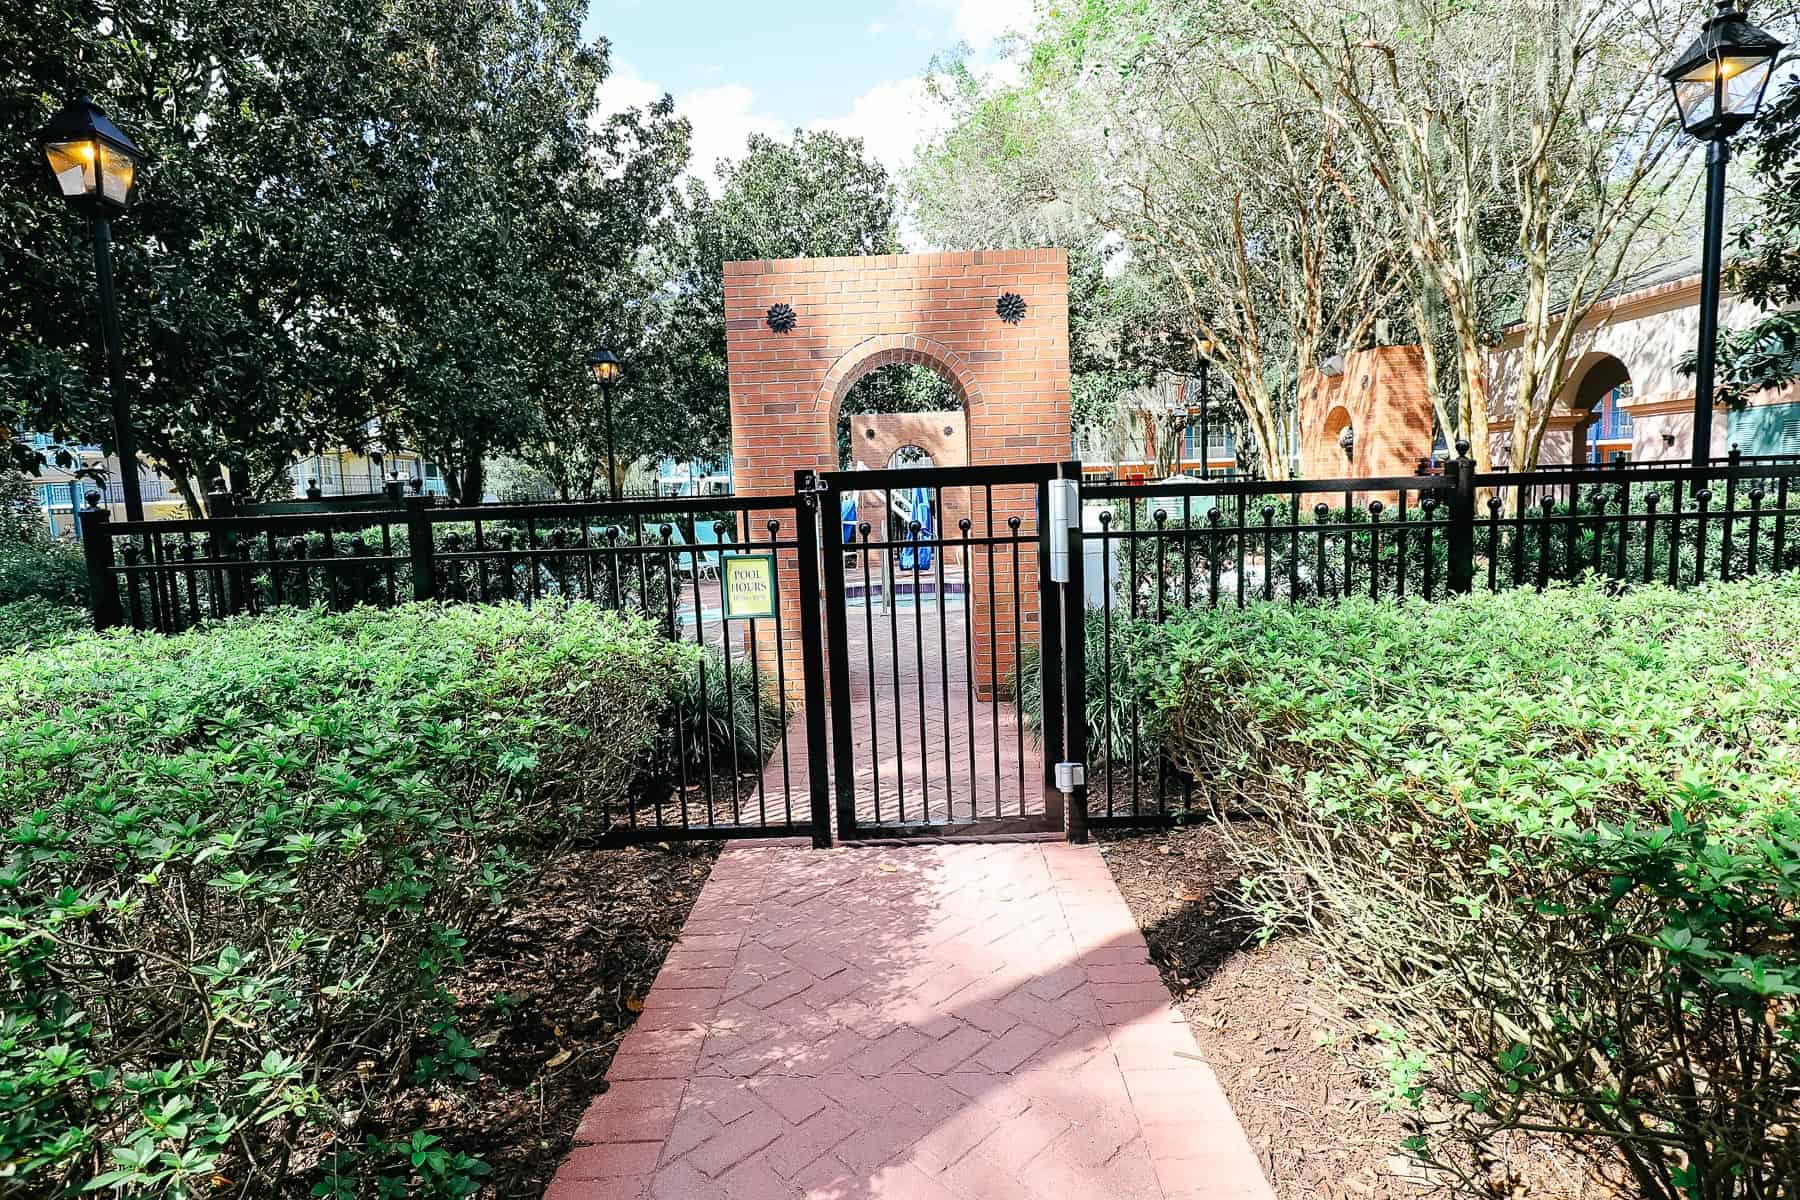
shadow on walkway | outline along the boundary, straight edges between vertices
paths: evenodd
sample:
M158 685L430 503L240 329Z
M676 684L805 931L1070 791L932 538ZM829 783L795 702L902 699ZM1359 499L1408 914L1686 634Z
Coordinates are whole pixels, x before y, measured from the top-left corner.
M1096 849L1054 843L867 847L815 852L786 844L733 843L723 854L608 1074L610 1087L589 1109L548 1200L758 1200L762 1198L953 1200L1229 1200L1272 1195L1211 1071L1201 1060Z

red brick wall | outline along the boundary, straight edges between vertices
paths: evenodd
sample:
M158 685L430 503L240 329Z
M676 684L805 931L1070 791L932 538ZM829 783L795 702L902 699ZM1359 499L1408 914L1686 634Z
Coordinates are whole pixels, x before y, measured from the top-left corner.
M724 276L735 487L739 496L791 491L796 469L837 470L836 430L839 406L851 387L870 371L896 362L923 363L948 380L964 402L970 465L1063 460L1071 456L1066 252L1037 249L725 263ZM1004 561L995 571L997 640L989 635L985 574L969 582L983 596L981 612L973 610L978 674L985 678L994 654L1002 680L1011 668L1012 576ZM994 489L994 530L1004 536L1007 516L1017 515L1033 530L1033 498L1027 488ZM1026 639L1036 635L1034 551L1019 577ZM994 311L997 298L1009 291L1021 295L1029 306L1022 323L1009 325ZM798 620L784 622L784 654L790 681L799 679ZM765 321L768 308L777 303L790 304L798 318L792 331L776 334ZM792 565L782 563L783 608L794 613L800 601ZM975 509L975 537L986 534L986 497Z
M1419 460L1431 452L1433 419L1421 349L1415 346L1387 346L1346 354L1343 374L1331 377L1315 371L1303 372L1300 383L1300 474L1307 479L1362 478L1415 474ZM1347 459L1337 440L1345 413L1355 431L1354 457Z

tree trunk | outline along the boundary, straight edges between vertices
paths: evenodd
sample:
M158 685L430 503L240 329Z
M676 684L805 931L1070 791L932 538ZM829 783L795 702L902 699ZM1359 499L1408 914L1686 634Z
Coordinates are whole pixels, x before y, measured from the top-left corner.
M461 474L459 492L459 503L470 505L479 505L483 500L485 483L483 458L479 452L471 448L468 460L464 465Z

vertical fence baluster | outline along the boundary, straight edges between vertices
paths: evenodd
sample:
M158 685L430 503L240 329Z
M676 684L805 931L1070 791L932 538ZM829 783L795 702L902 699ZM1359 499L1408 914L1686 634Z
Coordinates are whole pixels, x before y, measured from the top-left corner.
M1545 496L1541 504L1542 520L1539 526L1537 576L1536 589L1542 591L1547 588L1554 551L1554 519L1555 501L1553 497Z
M1672 506L1667 518L1668 550L1667 583L1671 588L1679 585L1679 579L1681 540L1680 528L1682 511L1682 481L1678 479L1674 483L1672 490Z
M1273 523L1276 510L1274 506L1266 504L1262 507L1263 529L1263 560L1262 599L1266 603L1273 599L1273 582L1275 570L1275 561L1273 547Z
M1512 587L1517 588L1523 586L1525 577L1524 570L1527 501L1526 486L1522 483L1517 486L1514 502L1513 555L1513 570Z
M1314 590L1315 599L1323 601L1327 598L1326 585L1327 557L1327 535L1325 522L1330 510L1328 504L1322 501L1315 504L1314 510L1315 522L1315 548L1316 556Z
M1727 476L1721 527L1722 541L1719 579L1723 582L1729 582L1733 577L1732 563L1734 555L1734 528L1738 481L1735 473ZM1731 464L1734 469L1738 467L1740 451L1733 447Z
M1220 566L1219 555L1219 527L1221 519L1215 496L1213 506L1207 512L1208 532L1209 582L1209 605L1214 608L1218 607Z
M1235 545L1236 597L1238 606L1241 610L1246 604L1245 582L1246 568L1246 533L1247 495L1241 492L1236 496L1235 515L1235 531L1233 537Z
M1370 524L1369 551L1369 592L1371 600L1379 600L1380 572L1380 516L1384 508L1382 501L1378 499L1369 502Z
M1408 523L1407 492L1403 489L1397 493L1398 508L1395 536L1394 534L1396 558L1395 574L1396 598L1404 600L1406 593L1406 575Z
M1785 539L1789 485L1789 475L1783 474L1777 477L1776 514L1772 567L1776 572L1785 569Z
M1022 521L1018 515L1013 515L1006 521L1012 540L1012 601L1014 656L1014 672L1018 672L1022 654L1022 639L1021 540L1020 532ZM1015 712L1015 747L1019 789L1019 817L1024 815L1027 782L1024 764L1024 713L1020 710Z
M1647 584L1652 581L1655 569L1655 546L1657 529L1656 522L1657 510L1661 500L1661 494L1653 489L1645 494L1644 501L1646 510L1643 571L1643 582Z
M1114 816L1113 760L1112 633L1112 578L1113 546L1110 537L1113 514L1109 508L1100 512L1101 540L1104 553L1102 560L1102 598L1103 730L1101 739L1102 755L1105 765L1106 817ZM1216 602L1216 575L1213 595Z
M1294 491L1289 498L1290 545L1289 556L1289 597L1290 605L1298 603L1300 588L1299 574L1301 502L1299 491Z
M187 616L186 625L191 626L199 623L202 613L197 591L195 552L191 533L183 533L180 554L182 566L181 571L187 597L186 612Z
M1704 583L1706 576L1708 509L1712 494L1709 488L1702 488L1693 494L1697 505L1698 517L1696 524L1695 565L1695 583Z
M1423 547L1423 571L1422 588L1424 597L1428 602L1433 598L1435 569L1434 546L1434 528L1433 515L1439 503L1434 496L1427 495L1420 499Z
M1497 580L1500 549L1499 541L1501 518L1504 501L1500 495L1496 494L1486 500L1489 511L1488 530L1487 577L1489 593L1497 592L1498 588Z
M128 614L132 628L136 630L144 630L145 624L141 596L141 585L138 570L140 553L136 544L128 540L122 550L122 557L125 569Z
M969 802L970 818L973 822L978 816L979 773L978 769L976 740L973 735L976 726L975 707L976 688L971 581L973 562L973 548L971 540L972 520L964 516L958 523L961 540L961 551L964 582L963 604L964 610L964 639L967 730L969 734L970 793ZM872 722L874 700L871 694L871 701Z
M1751 504L1748 528L1747 550L1748 564L1748 573L1753 575L1759 573L1759 532L1761 513L1761 504L1766 495L1760 484L1749 493Z
M1628 571L1628 545L1632 519L1631 508L1631 486L1629 480L1623 480L1618 487L1617 494L1619 509L1619 516L1616 521L1617 533L1613 574L1614 578L1624 581Z
M955 818L954 785L950 727L950 652L947 629L946 559L949 547L948 533L944 521L947 511L943 486L934 488L934 536L936 544L933 551L935 601L939 619L940 714L944 723L942 740L943 746L945 793L945 820L954 822Z

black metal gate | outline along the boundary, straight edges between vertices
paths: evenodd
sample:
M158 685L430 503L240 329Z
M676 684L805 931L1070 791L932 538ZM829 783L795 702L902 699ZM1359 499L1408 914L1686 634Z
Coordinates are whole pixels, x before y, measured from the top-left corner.
M1051 577L1052 538L1068 534L1049 518L1052 480L1071 476L1062 463L950 468L909 468L820 474L809 483L819 498L828 672L829 755L839 838L1062 831L1065 795L1056 789L1056 764L1065 757L1064 586ZM810 753L820 755L822 730L811 738Z

